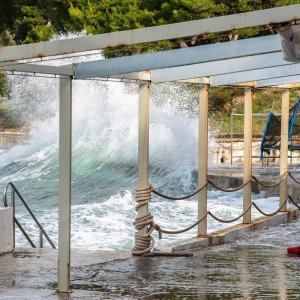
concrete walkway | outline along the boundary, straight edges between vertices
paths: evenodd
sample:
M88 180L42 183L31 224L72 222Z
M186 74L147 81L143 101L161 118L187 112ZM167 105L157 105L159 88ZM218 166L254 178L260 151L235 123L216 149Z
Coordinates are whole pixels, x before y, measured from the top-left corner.
M56 294L57 270L57 250L49 249L17 249L12 253L8 253L0 256L0 299L48 299L80 299L89 299L90 293L88 290L74 289L71 294ZM72 256L72 268L73 278L77 278L75 270L82 268L88 269L92 264L94 266L117 260L122 260L131 258L131 252L78 251L73 251Z
M263 232L253 232L230 244L204 248L193 252L194 256L190 257L164 258L165 257L131 258L130 253L94 252L75 252L72 261L71 280L72 294L56 294L56 282L57 278L56 263L57 255L55 250L18 250L13 254L7 254L0 257L0 299L100 299L268 299L300 299L299 279L300 257L289 257L286 253L286 247L291 244L300 244L299 230L300 222L295 222L280 227L281 235L276 227Z

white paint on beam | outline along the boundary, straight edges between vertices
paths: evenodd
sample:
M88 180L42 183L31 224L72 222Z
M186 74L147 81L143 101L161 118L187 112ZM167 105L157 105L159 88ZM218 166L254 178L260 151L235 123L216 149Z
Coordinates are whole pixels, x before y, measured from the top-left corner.
M80 79L98 77L111 77L117 75L143 71L149 71L159 69L183 66L229 59L277 52L282 52L281 43L279 35L267 36L249 39L206 45L180 49L123 57L95 61L85 62L74 64L75 79ZM195 77L208 76L195 74ZM249 66L250 59L247 62Z
M281 122L281 126L280 149L280 180L285 176L288 170L288 148L289 140L288 142L289 122L289 90L285 90L282 95ZM279 193L280 199L279 206L283 205L283 206L280 211L286 211L287 209L287 203L283 204L285 201L288 194L287 178L280 183L280 189Z
M199 101L199 115L198 138L198 189L205 185L207 183L208 163L208 86L200 86ZM198 197L198 219L201 219L207 212L207 185L203 190L199 192ZM198 224L198 236L203 236L207 235L207 216L202 222Z
M146 188L149 184L148 179L149 181L149 137L150 115L150 83L141 82L139 85L139 101L138 124L138 189ZM145 204L138 209L138 217L142 217L148 214L148 204Z
M257 55L253 55L249 56L223 60L219 60L211 62L207 62L203 63L170 68L153 70L151 73L151 78L153 83L157 83L162 82L183 80L191 78L196 78L206 76L219 75L228 73L252 70L270 67L293 64L290 62L284 61L282 57L283 56L281 52L272 53Z
M245 87L244 120L244 152L243 169L244 167L243 174L243 184L245 184L250 178L252 174L252 136L253 114L253 87ZM250 206L251 202L251 182L245 186L244 185L243 192L243 212ZM243 217L243 223L251 223L251 208Z
M277 23L300 19L300 4L274 8L263 10L204 19L192 21L152 27L116 32L70 39L7 47L0 49L0 62L32 58L39 58L49 56L88 51L120 46L173 39L218 32L229 31L234 29L251 27L273 23Z
M262 80L276 78L280 78L284 76L300 75L300 63L292 64L283 66L273 67L261 69L254 70L227 74L212 76L211 79L211 86L230 85L235 84L243 82L252 81Z
M58 292L70 292L70 264L71 220L71 163L72 141L72 79L70 78L60 78L60 92L59 115L59 213L58 236Z
M294 76L286 76L277 78L262 80L256 81L255 86L256 87L260 87L277 86L290 85L290 89L291 88L295 86L294 84L296 84L300 83L300 75L296 75Z
M50 65L33 64L21 63L17 64L16 63L12 64L0 65L0 70L5 71L25 72L30 73L48 74L59 75L73 76L73 71L72 66L48 66Z

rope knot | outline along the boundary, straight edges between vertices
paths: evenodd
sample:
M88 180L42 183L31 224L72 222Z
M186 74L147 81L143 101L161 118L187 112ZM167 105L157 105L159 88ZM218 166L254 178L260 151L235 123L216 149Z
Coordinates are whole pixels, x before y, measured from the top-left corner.
M136 208L135 206L136 211L142 206L146 204L151 201L151 194L153 190L153 186L151 185L148 186L143 188L136 189Z
M154 246L154 240L151 236L152 232L155 230L156 226L153 220L153 216L149 213L145 214L147 215L141 217L137 217L133 223L137 231L135 235L135 246L131 253L134 255L143 255L147 253L150 253ZM151 201L151 194L153 190L152 184L143 188L136 189L136 204L135 209L137 210L144 205L145 205Z

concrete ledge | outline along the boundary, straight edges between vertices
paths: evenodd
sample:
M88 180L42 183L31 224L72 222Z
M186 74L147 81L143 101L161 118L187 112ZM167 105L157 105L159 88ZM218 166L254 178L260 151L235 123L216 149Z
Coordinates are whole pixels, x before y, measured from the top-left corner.
M159 250L164 251L170 252L188 250L204 247L224 244L232 241L238 238L247 233L252 231L265 229L276 225L288 223L297 219L300 217L300 211L297 209L291 209L286 212L282 212L272 217L261 217L253 220L251 224L240 224L233 226L227 228L222 230L217 231L202 238L193 238L173 243L171 243L161 247Z
M4 253L9 252L13 250L13 209L11 208L0 208L0 255Z

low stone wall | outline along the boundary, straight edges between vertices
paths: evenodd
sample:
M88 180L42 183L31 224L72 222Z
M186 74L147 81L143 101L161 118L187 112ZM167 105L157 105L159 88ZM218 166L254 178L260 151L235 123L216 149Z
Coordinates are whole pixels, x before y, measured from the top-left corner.
M222 230L217 231L207 235L206 237L192 238L169 244L163 246L158 250L170 252L190 250L208 246L219 245L231 242L248 233L252 231L260 230L270 228L270 227L291 222L299 218L300 216L300 211L297 209L291 209L285 212L281 212L276 215L272 217L261 217L254 220L249 224L240 224L232 226Z
M238 163L242 163L243 161L244 142L242 138L233 138L233 139L226 137L217 137L211 139L209 143L209 155L210 163L216 164L225 163L223 164ZM252 163L261 163L260 156L260 152L261 138L253 138L252 147ZM277 163L279 158L280 152L279 150L272 150L269 158L267 163ZM294 151L292 156L289 151L289 155L294 157L289 157L289 163L300 163L300 151Z
M22 133L4 132L0 132L0 149L9 149L17 145L23 144L25 143L29 140L30 136L30 135L26 133Z
M0 255L4 253L9 252L13 250L13 209L11 208L0 208Z

